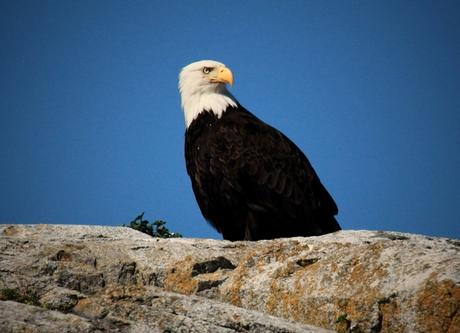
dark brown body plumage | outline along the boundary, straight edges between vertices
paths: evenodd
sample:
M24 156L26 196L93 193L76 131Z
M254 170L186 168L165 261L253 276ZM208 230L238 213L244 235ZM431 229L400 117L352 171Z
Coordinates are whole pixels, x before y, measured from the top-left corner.
M185 150L186 165L197 201L204 217L228 240L254 240L284 237L321 235L341 229L334 217L338 211L335 202L321 183L313 168L306 157L295 144L279 131L261 121L239 105L235 108L229 107L220 118L211 112L203 112L194 120L186 131Z

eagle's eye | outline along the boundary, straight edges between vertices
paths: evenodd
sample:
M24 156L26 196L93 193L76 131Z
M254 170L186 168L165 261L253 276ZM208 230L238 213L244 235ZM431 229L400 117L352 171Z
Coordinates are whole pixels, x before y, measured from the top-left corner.
M203 67L203 70L202 70L204 74L209 74L211 72L212 68L208 67Z

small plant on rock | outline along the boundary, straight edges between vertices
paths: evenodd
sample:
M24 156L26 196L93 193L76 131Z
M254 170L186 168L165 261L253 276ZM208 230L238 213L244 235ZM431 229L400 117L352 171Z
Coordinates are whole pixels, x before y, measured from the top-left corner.
M182 237L182 235L178 233L172 232L166 227L166 222L162 220L157 220L152 223L144 219L144 212L143 212L127 225L123 225L147 234L153 237L166 238L175 238Z

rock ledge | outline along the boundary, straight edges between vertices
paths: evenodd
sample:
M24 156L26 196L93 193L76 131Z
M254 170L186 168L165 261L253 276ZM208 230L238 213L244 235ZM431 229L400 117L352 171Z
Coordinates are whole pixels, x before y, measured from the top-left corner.
M281 239L255 242L233 242L204 239L156 239L128 228L116 227L53 225L0 225L0 332L32 331L37 332L319 332L337 331L342 332L460 332L460 240L389 232L367 231L343 231L318 237Z

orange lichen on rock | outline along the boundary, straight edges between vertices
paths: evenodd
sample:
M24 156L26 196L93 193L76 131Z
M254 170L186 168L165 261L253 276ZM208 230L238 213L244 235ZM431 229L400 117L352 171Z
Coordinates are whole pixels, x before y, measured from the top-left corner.
M429 332L447 332L449 333L460 332L460 286L453 281L449 280L441 281L437 281L434 275L417 294L417 304L418 312L417 321L424 331Z
M247 278L249 270L256 265L253 258L256 254L252 251L248 251L245 256L241 259L240 263L232 273L229 285L225 289L225 293L222 298L232 304L237 306L241 306L241 290L245 279Z
M170 269L164 281L164 289L168 291L178 292L184 294L190 294L194 293L197 289L198 281L192 277L193 266L196 262L194 260L191 256L187 256L182 260L175 263Z

